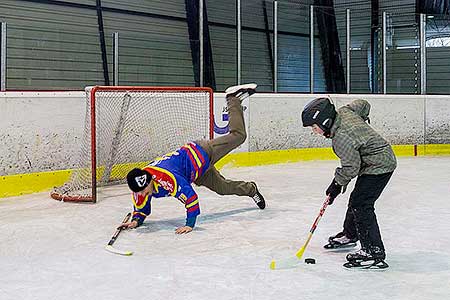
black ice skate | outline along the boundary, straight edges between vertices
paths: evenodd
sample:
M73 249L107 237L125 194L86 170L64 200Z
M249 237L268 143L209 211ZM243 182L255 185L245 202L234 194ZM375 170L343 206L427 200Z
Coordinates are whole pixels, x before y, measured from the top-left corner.
M337 249L348 248L356 246L356 242L358 241L358 238L348 238L343 231L334 236L330 236L328 240L328 244L324 245L325 250L326 249Z
M226 95L226 97L231 96L237 97L238 98L242 101L246 98L254 94L256 91L257 84L253 83L249 83L251 84L246 84L228 87L225 91Z
M253 182L251 183L255 186L256 192L252 197L256 204L260 209L264 209L266 205L265 202L265 200L261 193L258 190L256 183Z
M390 266L384 261L385 257L385 253L377 247L374 247L373 251L369 251L362 249L354 253L349 253L346 258L348 262L346 262L343 266L347 268L368 269L385 269Z

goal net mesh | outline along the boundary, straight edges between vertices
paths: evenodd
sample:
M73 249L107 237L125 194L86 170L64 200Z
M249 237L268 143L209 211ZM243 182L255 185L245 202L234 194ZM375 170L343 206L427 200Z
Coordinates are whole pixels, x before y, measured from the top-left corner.
M54 190L51 195L53 199L76 202L96 201L96 195L92 195L92 185L97 187L119 183L124 183L128 172L135 167L143 167L155 158L172 151L190 141L210 138L212 130L211 125L212 90L205 88L201 89L189 88L158 88L104 87L86 88L86 112L84 132L77 166L72 171L69 181ZM92 148L93 135L95 131L95 144ZM92 169L93 158L96 163L96 168ZM95 172L95 182L93 182L93 172ZM94 126L90 126L94 119Z

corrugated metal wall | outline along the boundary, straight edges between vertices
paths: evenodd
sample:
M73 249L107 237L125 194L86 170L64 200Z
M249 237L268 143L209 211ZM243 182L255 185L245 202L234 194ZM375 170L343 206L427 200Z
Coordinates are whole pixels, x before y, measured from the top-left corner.
M104 78L95 0L46 1L28 0L17 1L3 0L0 4L0 21L8 23L8 58L7 89L80 89L87 85L104 84ZM195 85L191 43L189 35L185 0L130 0L126 2L117 0L102 0L109 75L112 79L112 33L117 31L120 35L120 85ZM418 48L418 18L415 12L415 0L379 0L379 23L381 28L381 15L383 11L389 11L387 93L420 93L420 52ZM279 33L278 38L278 91L283 92L309 92L309 6L313 0L278 0ZM346 66L346 25L345 10L351 7L351 93L381 92L382 70L379 58L372 70L371 37L371 20L372 2L367 0L334 0L335 13L344 71ZM242 82L254 81L259 83L260 91L273 91L273 0L242 0ZM237 83L236 0L224 1L206 0L214 72L218 91ZM447 46L427 48L428 66L428 93L449 93L450 88L448 84L450 55ZM326 92L320 41L316 36L315 49L314 83L316 92ZM449 36L442 29L450 20L439 23L440 36ZM380 38L375 48L376 56L380 54ZM428 19L428 30L433 30L433 21ZM437 33L429 33L427 38L433 38Z
M272 66L270 58L271 53L268 50L272 48L267 39L266 24L264 18L264 0L243 0L242 3L242 44L242 78L241 82L246 82L253 81L257 82L259 87L258 90L263 91L273 91L273 85ZM272 11L272 4L269 2L267 9ZM271 26L267 29L272 29Z
M382 79L383 68L381 59L382 51L381 45L382 41L382 13L387 11L387 93L406 93L411 94L420 93L420 58L418 17L415 12L416 4L414 0L382 0L378 1L378 26L374 28L377 39L373 49L375 56L371 54L371 22L372 2L365 0L335 0L336 16L341 45L341 49L345 49L345 40L346 36L345 29L345 10L350 7L351 13L351 92L358 93L382 92L383 77ZM379 58L372 63L372 57ZM343 55L345 66L347 61Z
M99 48L97 19L95 10L90 10L73 7L67 8L62 6L36 3L23 1L0 1L0 20L7 23L8 27L7 36L8 49L7 72L7 89L78 89L87 85L103 83L102 62Z
M236 0L223 1L211 0L206 0L206 5L208 13L209 26L213 60L217 86L217 90L222 91L237 82L237 35L235 25L236 27Z
M427 93L434 94L450 94L450 24L450 16L435 15L437 16L430 16L427 20L427 58Z
M309 92L309 6L302 5L285 1L279 1L278 16L279 23L278 48L278 92ZM242 18L242 73L241 82L255 81L259 84L258 91L273 91L273 71L272 67L273 61L273 1L246 0L241 2ZM237 81L237 61L236 50L237 46L236 19L236 0L223 2L208 0L207 4L211 35L213 56L218 90L222 90L227 86L233 84ZM316 68L315 84L318 90L324 91L325 87L323 71L320 54L320 48L316 50ZM319 41L315 42L317 48Z
M282 92L310 92L310 8L309 4L282 2L278 4L278 66L278 90ZM314 21L315 26L314 53L314 91L326 91L321 51L319 38L317 37L318 33L317 22Z
M346 9L351 8L351 24L350 28L351 34L351 67L350 71L351 79L351 93L371 93L370 77L371 39L371 2L367 0L334 0L336 18L341 49L346 49ZM345 52L343 52L344 66L347 64Z
M334 0L335 4L335 15L338 35L341 52L342 63L347 84L347 46L346 42L347 36L347 15L346 10L348 7L343 6L342 3L338 2Z
M387 70L387 93L395 93L420 94L420 52L419 45L420 41L419 18L416 14L416 3L412 0L380 0L380 12L385 11L387 12ZM380 17L380 25L382 22L381 15Z
M112 53L112 32L119 32L119 85L187 86L195 85L188 28L186 20L186 12L184 0L151 1L151 6L148 1L130 0L125 3L121 1L102 1L104 24L109 53ZM137 15L132 12L138 12L143 14ZM166 15L175 18L165 18ZM111 55L108 62L112 62ZM111 8L117 10L111 12Z

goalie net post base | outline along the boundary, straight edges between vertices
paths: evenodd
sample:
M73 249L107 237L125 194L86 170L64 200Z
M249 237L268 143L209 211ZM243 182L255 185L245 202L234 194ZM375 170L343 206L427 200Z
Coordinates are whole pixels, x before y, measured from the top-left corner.
M51 192L50 196L55 200L63 202L74 202L81 203L79 202L88 203L95 203L95 202L92 196L74 195L67 195L56 192L52 191L54 192Z

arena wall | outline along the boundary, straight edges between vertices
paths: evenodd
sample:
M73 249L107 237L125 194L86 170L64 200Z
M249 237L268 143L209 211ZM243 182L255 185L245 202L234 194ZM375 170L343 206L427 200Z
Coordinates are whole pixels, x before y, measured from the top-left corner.
M0 197L10 196L47 190L64 182L76 164L83 133L85 114L85 95L83 91L71 92L6 92L0 93L0 179ZM299 94L273 94L261 93L253 96L244 102L248 134L248 140L240 149L220 162L219 167L226 165L242 166L289 162L314 159L336 159L330 148L330 141L312 134L310 128L303 128L299 117L306 102L319 95ZM391 95L341 95L330 95L338 108L356 98L366 98L372 105L370 116L372 126L393 144L397 155L427 155L450 154L450 115L449 96ZM226 111L216 108L225 106L224 93L216 93L215 98L215 123L223 126L223 115Z

